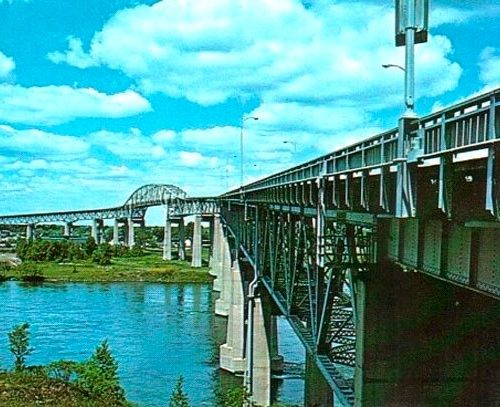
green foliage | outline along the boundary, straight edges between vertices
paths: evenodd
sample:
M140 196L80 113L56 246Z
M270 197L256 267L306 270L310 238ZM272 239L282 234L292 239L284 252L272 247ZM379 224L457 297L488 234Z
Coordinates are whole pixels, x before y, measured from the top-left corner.
M44 367L44 371L47 377L69 383L76 380L77 375L80 370L81 363L69 360L58 360L50 363Z
M5 263L0 263L0 282L6 281L8 279L7 274L7 273L11 271L12 267L9 264Z
M223 389L220 387L216 388L215 393L216 402L218 407L240 407L244 405L250 405L249 403L248 394L243 387L237 386L239 387L234 387Z
M86 255L90 257L94 252L97 248L97 244L95 240L92 236L88 236L84 244L84 246L83 248Z
M26 366L25 363L27 356L32 353L33 349L29 345L29 323L22 323L22 324L15 326L9 334L8 332L9 344L9 348L10 352L14 355L15 359L15 370L20 371L24 370Z
M79 387L89 393L99 398L110 405L117 402L125 401L124 391L119 382L118 371L118 364L112 355L107 341L103 341L96 349L91 357L86 361L81 364L79 371L75 372L79 375L76 382Z
M101 406L129 407L133 406L125 398L123 389L120 385L117 372L118 366L110 351L106 341L97 347L95 351L87 361L79 362L64 360L55 361L45 366L25 366L24 357L31 352L29 345L28 331L29 325L25 323L15 327L9 336L11 343L11 351L21 358L16 360L16 369L11 372L0 371L0 405L15 407L38 405L57 407L62 406L103 407Z
M104 243L100 245L99 245L92 255L92 260L96 263L102 266L108 265L111 264L112 254L113 256L113 250L109 244L108 243Z
M188 407L190 406L188 397L183 388L183 378L181 375L177 380L169 402L169 407Z
M43 282L45 278L40 268L35 264L31 262L26 262L17 268L21 275L21 280L27 282Z

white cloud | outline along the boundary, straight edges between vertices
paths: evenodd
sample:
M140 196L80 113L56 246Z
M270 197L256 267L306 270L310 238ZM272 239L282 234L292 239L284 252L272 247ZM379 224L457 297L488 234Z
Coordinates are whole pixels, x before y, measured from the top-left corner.
M90 88L74 88L66 86L23 87L19 85L0 84L0 119L12 123L35 124L49 125L63 123L78 118L86 117L101 118L114 118L125 117L151 110L149 102L137 92L131 90L109 95Z
M69 159L86 154L89 148L88 143L76 137L71 136L59 135L35 129L19 130L6 125L0 125L0 148L5 151L9 151L17 155L31 155L39 157L53 157L57 156Z
M487 47L481 52L479 64L480 68L480 78L484 84L491 86L498 86L500 83L500 50L492 47Z
M57 54L60 60L79 65L71 60L77 56L77 61L84 60L86 64L102 64L122 71L136 81L145 92L161 92L173 97L182 97L203 105L218 104L232 97L257 96L268 102L289 102L314 103L337 102L341 99L348 100L353 105L380 103L373 108L393 106L397 103L394 97L380 98L381 94L392 96L400 93L400 81L395 80L395 73L382 72L381 63L403 61L402 49L395 49L393 41L393 8L388 4L317 1L307 10L299 0L254 0L251 6L245 1L224 0L216 1L184 0L164 0L150 6L142 5L117 12L91 40L88 54L84 54L81 43L73 41L67 54ZM449 41L430 36L429 43L417 47L419 82L426 85L426 94L434 96L456 87L461 71L459 66L448 59L452 49Z
M179 152L179 156L181 163L187 166L193 166L197 165L202 161L203 157L200 153L196 152L192 152L183 151Z
M96 61L83 51L83 47L81 39L72 37L68 38L68 45L69 49L63 53L58 51L47 54L48 59L57 64L64 62L74 66L82 69L91 67L97 65Z
M1 52L0 53L0 79L2 79L9 78L15 68L15 63L13 59L13 58L7 56Z
M176 134L174 131L170 130L160 130L152 135L152 138L154 142L160 145L164 145L165 146L171 144L171 143L175 138Z

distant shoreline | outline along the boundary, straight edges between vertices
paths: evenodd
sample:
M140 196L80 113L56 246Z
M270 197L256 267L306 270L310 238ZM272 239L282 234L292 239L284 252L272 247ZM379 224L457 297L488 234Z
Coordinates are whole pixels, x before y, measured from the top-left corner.
M139 257L117 257L112 259L111 265L105 266L98 265L88 260L62 263L52 262L27 262L5 270L2 277L3 281L8 280L31 282L83 282L88 283L127 282L176 283L213 283L213 277L209 273L209 267L192 268L188 261L173 260L169 261L163 260L159 254L147 254ZM30 273L27 269L29 264L29 270L36 269L37 275L30 279Z

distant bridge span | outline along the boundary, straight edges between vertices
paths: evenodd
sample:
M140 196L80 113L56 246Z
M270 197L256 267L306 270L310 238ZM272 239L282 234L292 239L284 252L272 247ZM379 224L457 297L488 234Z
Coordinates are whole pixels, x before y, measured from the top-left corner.
M149 207L160 206L168 206L173 214L191 214L200 210L204 213L207 212L212 212L216 201L203 198L188 198L187 193L180 188L174 185L164 184L147 184L135 190L129 197L123 205L115 207L68 211L36 213L0 216L0 223L5 225L20 224L32 225L40 223L61 222L71 223L84 220L123 219L129 218L138 219L143 219L146 211Z
M149 207L164 206L166 213L166 221L169 226L165 236L170 236L171 220L178 222L180 230L184 227L183 217L187 215L200 215L195 221L200 228L201 215L214 214L218 211L217 199L211 198L188 198L186 192L174 185L164 184L147 184L135 190L122 206L97 209L26 214L0 216L0 224L7 225L26 225L26 239L31 240L35 238L35 226L40 223L51 223L64 222L64 236L70 237L73 224L78 221L92 220L91 234L97 243L101 243L103 239L104 219L114 219L113 236L113 244L120 244L119 231L120 226L125 226L124 244L130 247L135 246L134 229L135 224L144 225L145 213ZM164 248L164 259L171 259L171 237L165 239ZM201 242L200 244L200 253L193 257L193 266L201 266ZM180 245L181 258L185 257L183 243L182 241ZM201 240L201 228L199 232ZM179 240L184 241L183 237Z

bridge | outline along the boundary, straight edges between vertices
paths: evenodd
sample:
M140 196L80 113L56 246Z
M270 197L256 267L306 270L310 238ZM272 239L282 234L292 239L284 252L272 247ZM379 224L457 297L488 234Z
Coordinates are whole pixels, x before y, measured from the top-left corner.
M186 216L195 215L193 250L201 253L201 218L211 218L211 272L215 277L213 289L220 292L214 312L227 318L227 338L220 350L220 368L235 373L243 373L246 388L255 404L265 406L271 404L271 373L281 369L275 316L284 315L306 349L305 403L309 406L333 406L335 398L347 406L496 405L500 404L500 257L497 246L500 236L500 88L424 117L402 120L396 128L215 197L189 199L179 188L170 186L147 186L136 191L122 207L101 210L0 217L0 223L27 223L111 218L142 219L147 206L165 205L165 230L164 259L171 259L171 226Z
M195 230L192 260L192 266L201 267L201 223L203 215L211 217L217 210L217 201L212 198L188 198L186 192L174 185L162 184L149 184L136 189L122 206L98 209L37 213L0 216L0 225L26 225L26 240L33 240L36 236L36 225L42 223L64 223L64 237L70 238L74 223L80 221L92 221L91 235L99 245L103 240L104 219L114 219L112 243L116 245L122 243L131 248L135 246L135 237L134 228L136 224L143 226L145 222L145 215L148 208L162 205L165 209L165 236L163 248L163 256L165 260L172 260L172 242L171 233L172 223L176 223L179 231L179 251L181 260L185 258L185 251L184 240L185 236L184 223L184 216L196 214L195 223ZM119 227L125 227L125 242L119 242Z

